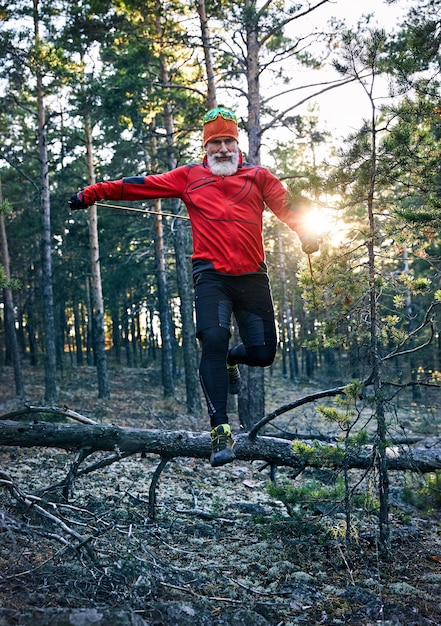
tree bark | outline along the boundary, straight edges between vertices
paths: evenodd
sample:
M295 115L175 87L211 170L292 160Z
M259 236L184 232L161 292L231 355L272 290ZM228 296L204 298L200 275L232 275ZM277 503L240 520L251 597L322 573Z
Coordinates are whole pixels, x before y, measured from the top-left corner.
M287 282L284 246L283 239L280 235L278 238L279 250L279 269L281 281L283 319L285 324L286 350L288 356L289 370L289 377L291 381L294 381L297 375L297 370L295 357L293 331L294 326L291 314L291 307L289 302Z
M377 261L375 247L376 240L378 236L375 212L375 203L377 168L377 139L378 135L376 105L371 91L369 95L371 107L371 145L369 187L367 197L367 209L369 225L369 237L366 244L368 255L369 294L370 320L370 355L373 374L372 378L375 397L375 413L377 425L378 444L376 448L376 463L378 474L378 485L380 505L379 510L379 535L380 553L387 561L391 556L389 508L389 485L388 466L386 449L387 441L387 428L385 410L385 404L382 391L382 366L380 356L380 345L378 335L378 329L380 325L378 311L378 303L379 295ZM372 68L372 76L375 75L376 68Z
M153 429L140 429L98 424L84 425L53 423L24 423L5 420L0 422L0 440L3 446L32 447L51 447L74 451L84 448L91 452L98 451L118 451L122 453L149 453L171 458L186 457L208 459L211 453L210 433L200 433L184 431L165 431ZM321 467L322 463L318 454L307 460L293 453L291 440L263 436L252 439L246 434L235 435L236 442L235 451L236 459L248 461L260 460L273 464L301 469L308 467ZM400 471L408 470L416 472L427 473L441 469L441 447L406 450L396 447L390 447L385 450L384 458L388 469ZM371 447L367 447L357 455L346 455L343 460L334 460L333 468L345 467L355 469L368 469L375 465L375 450ZM329 456L326 456L326 467L330 466Z
M182 345L184 361L187 409L190 414L200 414L202 410L199 379L196 336L193 312L193 292L190 280L190 274L187 262L184 230L185 224L184 220L176 219L172 229L173 242L176 262L176 273L179 297L182 328ZM168 148L168 166L169 170L175 169L177 164L174 139L174 126L173 111L171 105L167 103L164 107L164 122L166 130L166 140ZM161 74L161 81L163 85L169 85L169 74L165 56L161 54L160 60ZM181 200L172 198L172 213L178 213L181 205Z
M40 174L40 210L42 231L41 236L41 255L42 271L41 284L44 332L45 360L45 399L49 402L55 402L57 398L56 371L56 353L52 267L51 240L50 205L49 176L47 142L45 105L44 98L43 79L40 69L37 69L36 81L37 85L37 118L38 150ZM34 16L34 40L36 48L40 46L39 24L39 0L33 0Z
M154 210L158 213L155 217L155 244L156 268L158 295L158 304L161 327L161 332L162 346L161 350L162 360L162 379L163 383L164 397L174 397L175 391L173 354L173 337L168 298L168 290L167 269L165 255L163 229L163 224L161 212L161 200L154 200Z
M246 34L247 56L246 60L247 64L246 72L247 80L248 104L248 124L247 128L249 144L248 157L249 162L254 165L260 164L261 134L260 111L261 104L260 85L259 79L261 70L259 60L260 45L258 36L259 20L259 16L256 12L255 2L252 0L245 0L246 13L247 17L245 25Z
M247 67L246 71L248 100L248 119L247 130L249 147L248 152L248 161L255 166L260 164L261 129L260 124L260 87L259 78L260 74L259 61L258 18L255 8L255 3L250 0L245 0L245 5L247 18L245 23L247 55L246 59ZM265 396L264 369L260 367L253 367L243 366L241 369L243 384L238 397L238 410L240 423L248 430L264 416L265 406Z
M176 261L177 280L180 299L180 309L182 325L182 345L184 361L186 392L186 403L187 409L190 414L200 414L202 410L201 401L196 336L193 312L193 292L190 280L187 264L185 244L185 235L184 231L185 223L183 220L177 219L173 231L173 239Z
M88 221L89 227L90 260L91 264L91 290L93 325L93 347L97 371L98 391L99 398L108 398L110 395L107 370L107 364L105 348L104 307L102 290L98 230L98 226L97 207L94 205L89 208L89 217ZM95 184L95 176L93 160L92 139L92 128L89 114L86 115L85 124L86 148L88 176L89 184Z
M24 397L24 387L21 358L15 324L14 304L12 290L7 283L3 290L4 296L5 340L5 344L9 347L14 373L16 397ZM3 265L6 279L9 282L11 278L10 269L10 264L7 235L4 214L0 212L0 259ZM1 180L0 182L0 204L3 203Z
M76 363L79 367L83 365L83 350L81 334L81 327L80 314L78 302L74 299L73 303L74 323L75 348L76 356Z
M213 62L208 21L206 11L205 0L197 0L196 3L200 21L202 44L204 52L204 56L207 82L207 108L211 109L217 106L215 74L213 66Z
M254 425L264 417L265 409L265 398L264 369L261 367L253 367L241 365L240 368L242 379L241 389L238 395L238 412L240 424L248 432L252 429Z

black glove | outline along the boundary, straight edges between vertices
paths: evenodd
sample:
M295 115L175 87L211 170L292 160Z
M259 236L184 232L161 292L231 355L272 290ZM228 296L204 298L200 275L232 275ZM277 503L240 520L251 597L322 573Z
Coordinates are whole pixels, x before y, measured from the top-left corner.
M68 203L71 210L76 210L85 209L89 206L85 204L84 199L84 193L83 191L79 191L79 192L71 196L71 197Z
M301 238L301 244L303 252L308 255L318 251L319 249L319 242L316 236L307 235Z

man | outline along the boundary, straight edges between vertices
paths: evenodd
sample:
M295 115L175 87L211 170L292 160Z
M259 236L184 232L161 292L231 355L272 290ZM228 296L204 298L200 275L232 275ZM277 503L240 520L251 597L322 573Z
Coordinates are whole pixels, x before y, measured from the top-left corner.
M205 155L202 163L185 165L162 174L127 178L90 185L72 197L69 203L72 209L82 209L100 200L138 200L178 197L185 203L191 221L193 240L192 256L195 297L197 336L201 344L200 378L210 418L212 449L210 461L214 468L234 460L233 440L227 414L228 391L238 393L240 385L239 363L254 366L268 366L274 361L277 341L273 306L262 241L262 215L266 205L300 237L303 251L308 254L318 251L317 239L307 234L303 221L304 214L300 207L296 207L282 183L265 168L243 163L239 143L237 119L232 111L221 107L210 110L204 117L203 136ZM242 343L229 349L231 315L236 319Z

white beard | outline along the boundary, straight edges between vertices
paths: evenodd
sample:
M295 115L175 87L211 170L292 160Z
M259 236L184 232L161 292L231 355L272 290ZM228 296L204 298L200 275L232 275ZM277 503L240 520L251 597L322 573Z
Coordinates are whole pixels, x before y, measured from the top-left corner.
M207 156L207 161L209 168L214 175L221 176L230 176L236 173L238 168L239 152L231 152L221 156L224 157L230 157L232 161L219 161L219 156L215 155Z

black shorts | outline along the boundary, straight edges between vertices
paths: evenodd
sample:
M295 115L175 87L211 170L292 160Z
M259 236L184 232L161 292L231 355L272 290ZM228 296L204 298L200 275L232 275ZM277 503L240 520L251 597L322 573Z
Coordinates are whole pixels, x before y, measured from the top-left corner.
M239 276L234 276L219 274L209 271L199 273L195 278L195 291L196 325L197 336L206 329L221 326L230 332L231 315L234 314L242 341L246 347L265 345L277 345L277 339L273 303L268 276L264 274L247 274Z

